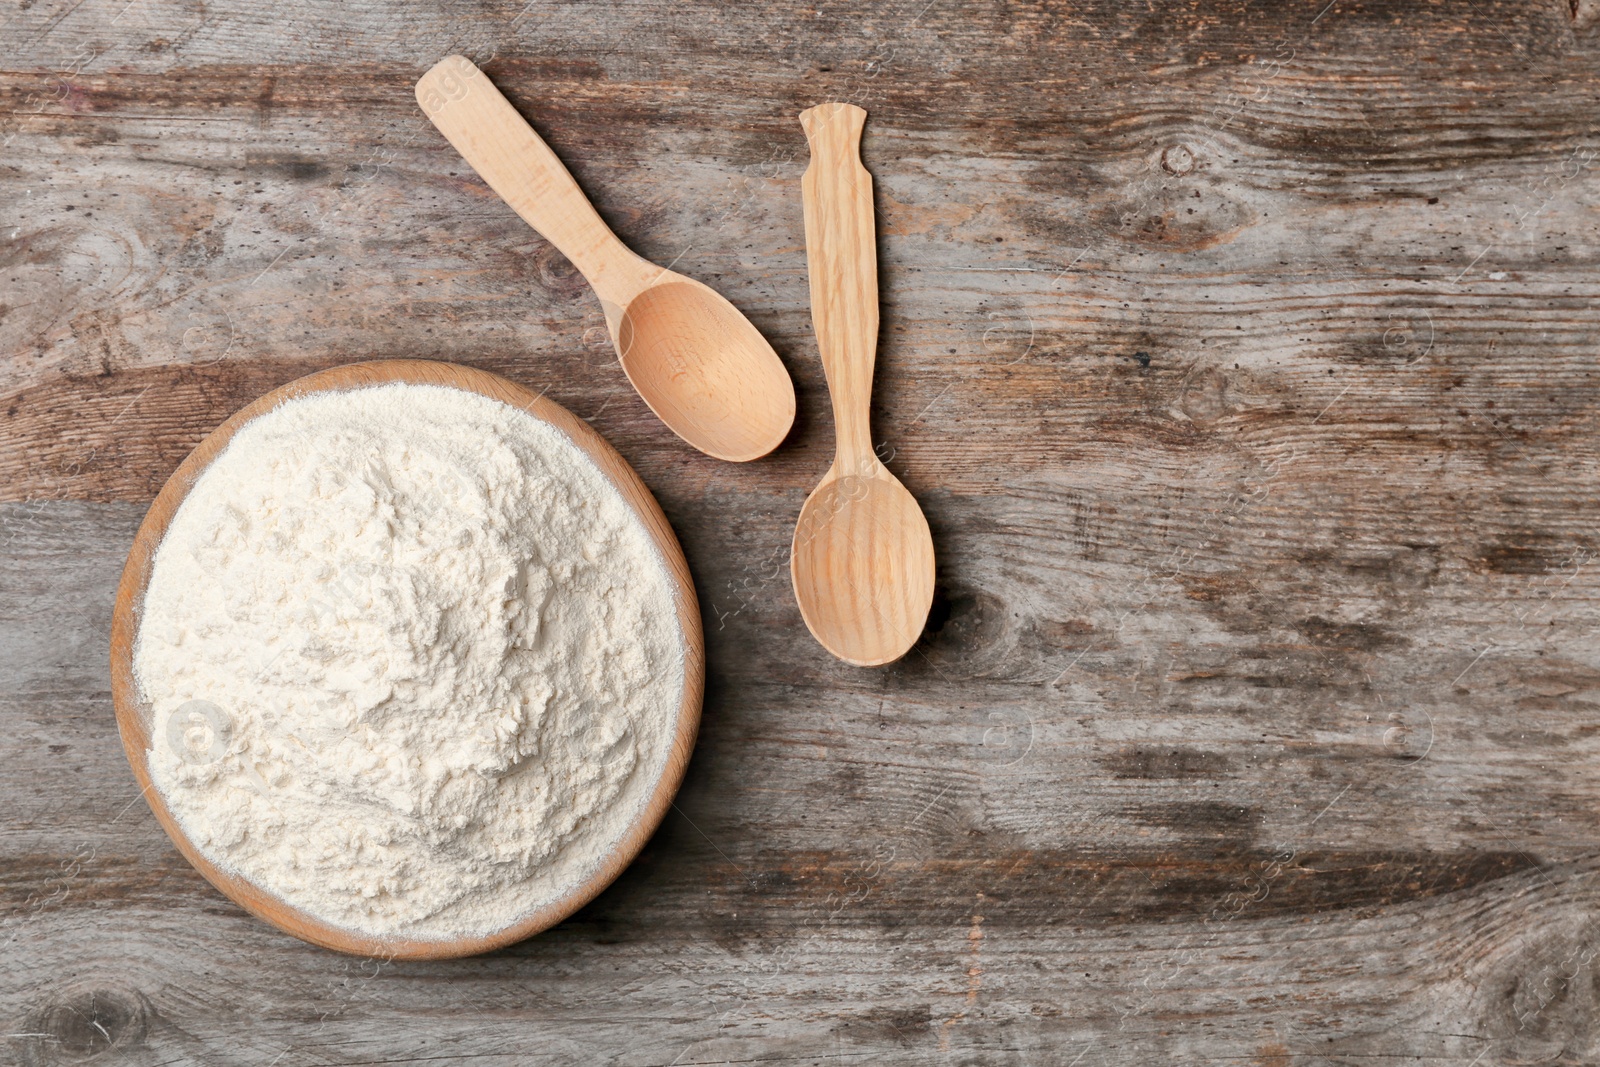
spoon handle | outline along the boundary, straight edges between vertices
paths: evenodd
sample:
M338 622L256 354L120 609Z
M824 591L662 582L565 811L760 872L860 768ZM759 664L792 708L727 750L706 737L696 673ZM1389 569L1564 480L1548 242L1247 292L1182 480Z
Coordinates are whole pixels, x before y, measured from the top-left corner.
M416 84L416 98L427 116L485 182L529 224L559 250L583 274L603 301L625 306L654 269L624 246L605 224L561 161L478 67L464 56L452 55L435 64Z
M871 475L878 465L871 442L869 411L879 318L872 178L859 161L859 142L866 114L862 108L846 103L823 103L799 115L810 145L811 161L802 181L808 267L813 323L832 400L837 438L836 468L857 475Z

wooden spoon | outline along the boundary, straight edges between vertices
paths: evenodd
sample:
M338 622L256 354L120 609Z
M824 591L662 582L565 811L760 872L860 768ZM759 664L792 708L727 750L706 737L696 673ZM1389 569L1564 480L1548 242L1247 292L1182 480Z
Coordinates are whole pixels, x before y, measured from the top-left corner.
M693 582L679 544L656 500L632 468L589 424L547 398L493 374L449 363L405 359L347 364L298 379L264 395L232 416L199 444L170 477L151 506L133 541L116 596L110 632L111 694L124 749L145 800L179 851L217 889L254 915L307 942L348 953L394 959L439 959L478 954L516 942L557 924L598 895L632 861L657 828L679 786L693 748L700 717L704 675L703 633ZM670 572L684 655L684 678L680 704L673 712L671 748L642 810L588 877L553 900L495 933L445 940L371 936L334 925L303 912L239 874L216 865L187 836L153 782L149 761L153 745L154 709L143 701L133 668L144 599L160 543L188 492L242 426L287 400L324 391L348 391L394 382L444 386L471 391L518 407L560 431L589 457L642 523Z
M795 393L788 373L768 343L737 309L707 286L649 262L634 254L610 231L556 155L471 61L459 55L444 59L425 74L416 86L417 101L437 128L493 190L576 266L599 297L610 334L627 377L653 412L681 438L707 454L729 461L749 461L772 451L789 432L795 413Z
M934 552L929 526L915 499L879 461L870 440L869 408L878 326L878 300L872 179L859 160L859 143L866 112L853 104L827 103L806 110L800 117L813 155L802 184L813 322L833 404L837 440L835 462L802 508L792 547L791 574L799 606L808 628L821 644L840 659L861 666L881 665L900 658L918 640L931 604L934 582Z

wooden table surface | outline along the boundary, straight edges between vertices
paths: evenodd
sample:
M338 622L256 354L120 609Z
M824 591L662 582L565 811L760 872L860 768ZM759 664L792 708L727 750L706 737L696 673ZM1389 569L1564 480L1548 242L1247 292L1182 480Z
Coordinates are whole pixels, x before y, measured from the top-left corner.
M1573 1064L1600 1061L1600 423L1600 28L1589 0L1380 0L791 3L28 0L6 5L0 117L0 1062L309 1066L386 1063ZM319 368L378 355L455 359L545 390L612 440L657 494L685 545L707 621L708 687L702 736L677 806L641 859L599 900L553 931L484 959L406 965L341 957L282 936L221 898L178 857L140 799L116 739L105 660L112 591L141 514L182 455L228 414L271 387ZM869 109L864 157L878 184L883 322L873 420L883 457L927 509L940 557L929 632L898 666L857 670L829 658L804 631L786 573L792 523L833 449L826 392L810 329L799 180L808 158L797 112L831 98ZM414 79L451 51L475 57L563 157L619 234L642 254L720 288L768 335L798 383L797 431L773 458L735 466L692 453L652 417L621 376L583 280L474 178L414 105Z

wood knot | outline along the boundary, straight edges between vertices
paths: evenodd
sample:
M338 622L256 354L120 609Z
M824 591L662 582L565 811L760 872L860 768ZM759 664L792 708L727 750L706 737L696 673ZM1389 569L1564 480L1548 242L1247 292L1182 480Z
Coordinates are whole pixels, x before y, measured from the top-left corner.
M1161 157L1161 166L1166 172L1175 176L1182 176L1191 172L1196 164L1196 159L1191 149L1182 143L1164 148Z
M1208 426L1230 413L1229 382L1227 373L1215 367L1208 367L1191 372L1182 382L1178 403L1178 410L1192 422L1202 426Z
M939 626L929 626L929 636L936 638L936 642L966 657L975 656L999 643L1007 630L1005 604L995 596L978 590L956 588L948 591L942 598ZM930 624L934 618L930 612Z
M1592 924L1569 920L1544 928L1522 930L1502 964L1501 974L1483 983L1481 995L1489 1001L1483 1007L1482 1033L1496 1045L1501 1062L1547 1062L1563 1060L1590 1062L1600 1036L1600 1004L1593 965L1600 948Z
M581 298L588 290L588 283L579 271L553 246L547 245L534 256L534 274L539 286L559 300L569 302Z
M111 1050L136 1047L145 1041L149 1003L139 994L103 988L69 990L37 1012L29 1026L23 1058L25 1064L42 1066L85 1061Z

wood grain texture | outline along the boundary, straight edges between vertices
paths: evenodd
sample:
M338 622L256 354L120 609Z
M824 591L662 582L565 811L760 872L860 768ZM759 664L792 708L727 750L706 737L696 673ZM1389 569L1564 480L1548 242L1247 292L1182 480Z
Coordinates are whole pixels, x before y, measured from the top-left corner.
M5 1062L300 1064L499 1062L1293 1063L1578 1064L1600 1059L1599 925L1600 499L1600 185L1600 31L1565 0L943 4L444 4L40 3L9 14L0 99L0 512L0 1018ZM144 509L187 450L243 403L308 371L388 354L445 358L505 374L591 421L641 473L680 535L707 620L706 715L677 810L614 887L565 924L483 960L364 966L279 935L217 895L174 852L140 800L118 747L104 664L115 577ZM810 330L799 184L807 149L793 115L829 98L871 110L863 148L877 184L882 321L872 417L878 454L926 508L939 554L939 592L924 640L892 668L841 666L806 637L783 570L797 511L832 457L825 384ZM418 113L410 89L433 57L474 57L566 161L610 227L643 256L713 284L773 342L799 389L796 431L772 457L738 468L687 451L631 392L582 277L506 212Z
M176 469L150 507L134 539L118 587L110 631L110 683L120 736L137 785L156 819L185 858L222 893L254 915L309 943L344 952L389 960L448 959L493 951L550 928L592 900L633 860L660 823L678 789L694 746L701 709L704 680L703 628L691 577L670 523L634 470L586 423L547 399L496 375L439 361L389 360L342 365L301 378L268 393L240 410L204 439ZM289 400L326 392L341 392L400 382L465 390L516 407L559 432L591 461L644 529L669 574L683 657L683 688L671 722L669 747L641 810L593 870L561 896L489 934L470 938L428 939L363 935L321 920L298 909L245 878L218 865L189 839L154 783L150 767L155 710L141 699L134 668L145 597L164 536L188 495L241 428Z

